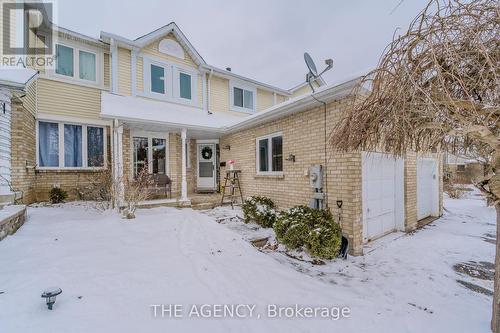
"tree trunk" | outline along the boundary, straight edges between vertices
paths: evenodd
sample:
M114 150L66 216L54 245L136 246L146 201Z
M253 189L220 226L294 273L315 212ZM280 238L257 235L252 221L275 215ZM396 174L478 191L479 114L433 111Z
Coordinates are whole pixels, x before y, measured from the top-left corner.
M500 271L500 218L500 203L495 205L497 216L496 221L497 225L496 246L495 267L494 284L493 309L492 320L491 326L492 331L496 333L500 333Z

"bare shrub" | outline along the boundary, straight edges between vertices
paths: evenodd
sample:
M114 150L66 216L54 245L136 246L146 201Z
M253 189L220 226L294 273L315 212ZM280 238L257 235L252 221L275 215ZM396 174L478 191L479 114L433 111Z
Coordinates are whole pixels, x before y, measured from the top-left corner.
M151 177L146 168L143 168L140 173L133 178L126 178L124 184L124 193L125 207L123 210L123 216L128 219L132 219L135 218L135 212L139 203L148 199L150 195L149 189L153 182Z

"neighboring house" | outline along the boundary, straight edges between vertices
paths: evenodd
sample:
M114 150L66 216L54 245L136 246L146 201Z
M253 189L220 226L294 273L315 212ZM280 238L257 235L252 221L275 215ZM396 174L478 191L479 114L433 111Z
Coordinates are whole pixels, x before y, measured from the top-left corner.
M309 168L313 165L327 165L324 186L330 208L341 221L344 233L349 238L352 253L361 255L363 243L396 230L409 231L416 229L417 221L430 216L440 216L442 208L442 164L437 156L418 157L413 153L398 159L379 153L354 152L346 154L334 154L328 147L325 137L344 110L349 107L351 93L358 80L330 86L319 80L313 83L316 91L313 97L307 82L288 90L276 87L207 64L175 24L170 24L134 40L103 32L98 40L58 27L57 61L55 70L40 69L40 77L25 98L26 106L17 111L25 120L26 133L24 141L13 149L12 156L26 156L12 167L23 171L13 175L12 183L24 193L25 202L46 200L50 189L56 185L68 190L74 199L84 192L91 174L109 168L117 181L132 177L145 168L152 174L167 174L172 182L173 201L188 206L191 193L217 192L226 173L225 161L233 159L241 173L243 196L262 195L271 197L281 209L301 204L308 205L314 194L309 182ZM29 118L30 100L35 100L35 117Z
M474 181L479 179L484 176L484 163L481 163L477 160L464 158L448 153L443 154L444 162L444 175L446 179L454 183L466 184L470 184Z

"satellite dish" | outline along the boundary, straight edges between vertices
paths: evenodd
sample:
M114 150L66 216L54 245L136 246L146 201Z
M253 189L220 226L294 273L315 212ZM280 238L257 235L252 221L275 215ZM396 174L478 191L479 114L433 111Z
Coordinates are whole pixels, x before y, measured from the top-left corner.
M311 56L306 52L304 54L304 59L307 66L309 70L310 74L312 74L313 77L317 77L318 75L317 69L315 64Z

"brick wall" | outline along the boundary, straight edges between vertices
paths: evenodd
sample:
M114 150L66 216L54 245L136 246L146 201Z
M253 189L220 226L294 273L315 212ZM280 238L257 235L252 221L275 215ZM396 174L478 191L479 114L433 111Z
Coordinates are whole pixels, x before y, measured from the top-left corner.
M23 194L22 202L28 204L36 201L35 192L35 172L34 167L36 164L36 122L33 114L20 103L17 102L12 104L12 121L11 125L12 141L12 157L11 161L12 173L12 186L14 191L21 191Z
M235 168L242 170L241 183L244 197L255 195L264 195L272 198L280 209L286 209L296 205L308 205L312 194L307 173L309 167L314 164L325 165L324 154L324 109L320 107L288 116L222 137L220 143L221 148L229 144L230 150L221 149L221 161L236 160ZM361 153L357 152L342 154L333 152L329 146L327 150L328 200L329 206L337 219L341 222L344 235L349 239L351 254L362 255L363 235L362 194L362 162ZM283 176L261 176L256 174L256 137L282 132L283 138L283 153L284 159ZM414 153L409 153L405 158L404 168L405 230L410 231L417 227L417 169L416 164L418 156ZM333 126L339 118L342 111L349 107L349 99L331 102L327 107L327 133L331 132ZM286 161L289 154L295 155L296 162ZM343 204L341 212L337 207L336 200L342 200ZM221 175L225 175L225 168L221 168ZM442 180L439 191L442 193ZM440 198L440 207L442 207L442 198Z
M413 152L410 152L405 155L404 170L405 179L404 186L405 208L405 231L408 232L415 230L417 227L417 154Z
M102 177L99 170L66 170L62 169L58 170L35 170L34 189L35 201L49 201L49 191L56 185L68 193L68 200L78 200L89 199L85 197L89 192L90 185L97 182ZM105 130L105 135L107 135L107 162L108 168L111 168L111 156L110 133L110 129L108 126Z
M222 137L220 143L221 148L230 144L230 150L221 149L221 161L232 159L236 161L235 167L242 170L241 179L242 190L245 197L253 195L265 195L271 197L280 209L286 209L298 204L308 205L313 191L309 184L309 179L307 173L309 167L314 164L325 164L324 148L324 110L321 106L311 110L305 111L261 125ZM337 200L343 200L341 219L344 234L350 240L352 254L362 254L361 175L361 153L335 154L329 147L326 156L327 162L328 202L337 219L340 213L336 205ZM290 154L295 155L295 162L284 160L283 169L284 176L260 176L256 174L255 156L256 152L256 138L280 131L283 135L283 155L285 160ZM331 103L327 108L327 134L331 131L333 125L339 117L341 112L348 106L348 99ZM221 174L225 175L225 168L221 168Z

